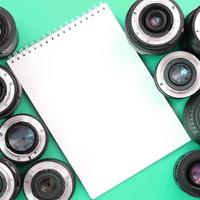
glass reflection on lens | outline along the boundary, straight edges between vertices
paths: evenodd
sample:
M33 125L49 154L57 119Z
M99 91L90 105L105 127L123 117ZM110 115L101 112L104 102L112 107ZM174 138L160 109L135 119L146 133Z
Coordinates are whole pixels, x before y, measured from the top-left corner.
M197 164L192 165L189 171L189 177L192 183L198 186L199 188L200 186L200 163L195 163Z

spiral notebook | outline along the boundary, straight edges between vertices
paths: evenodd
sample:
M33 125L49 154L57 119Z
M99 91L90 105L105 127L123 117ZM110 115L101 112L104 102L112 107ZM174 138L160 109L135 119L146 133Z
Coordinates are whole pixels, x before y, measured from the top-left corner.
M44 121L92 199L95 198L112 188L187 142L189 138L184 129L165 99L158 91L151 76L138 55L127 41L125 34L107 4L102 4L71 23L25 50L14 56L7 62L19 80L30 99Z

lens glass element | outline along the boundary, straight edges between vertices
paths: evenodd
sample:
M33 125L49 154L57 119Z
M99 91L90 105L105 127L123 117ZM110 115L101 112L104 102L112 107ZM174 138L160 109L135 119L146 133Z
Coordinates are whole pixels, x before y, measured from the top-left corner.
M36 140L36 138L34 130L30 127L26 125L19 124L10 128L10 130L8 132L8 142L9 144L12 148L13 149L18 152L25 152L30 150L33 146Z
M149 21L151 25L151 26L155 27L159 27L163 21L162 16L158 13L154 13L150 16Z
M33 193L37 198L42 199L49 199L53 200L54 199L58 199L62 196L65 189L65 182L62 176L56 171L51 169L52 170L45 170L38 172L35 176L32 181L32 187Z
M189 178L192 184L198 187L200 187L200 163L196 163L192 165L189 170Z
M184 63L178 63L174 65L173 65L171 69L169 74L170 78L170 79L175 85L179 86L183 86L189 83L192 77L192 72L189 66Z

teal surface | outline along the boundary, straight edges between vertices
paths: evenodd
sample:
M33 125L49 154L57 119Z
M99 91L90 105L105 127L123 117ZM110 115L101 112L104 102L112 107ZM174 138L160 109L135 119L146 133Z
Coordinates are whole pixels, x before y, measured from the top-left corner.
M18 49L24 48L25 46L35 42L43 36L52 31L57 27L74 18L93 6L94 4L98 4L98 0L28 0L19 0L15 1L11 0L0 0L0 5L10 11L13 15L16 21L19 32L20 40L18 47ZM195 198L189 196L179 189L174 182L173 175L173 169L175 161L182 155L187 152L194 149L200 149L198 145L192 142L189 143L154 164L98 198L98 200L178 200L191 200ZM125 0L121 1L111 0L106 0L123 28L124 28L124 22L127 11L134 1L135 0ZM48 147L42 158L55 158L67 161L54 140L51 136ZM23 93L22 101L15 113L29 113L39 118L38 114L30 102L25 93ZM185 15L186 15L200 4L200 0L177 0ZM76 176L77 183L75 192L71 200L89 200L90 198L77 177ZM163 56L142 56L142 58L152 75L153 75L157 64ZM179 100L167 99L179 118L181 120L184 107L187 99ZM23 176L30 164L29 164L17 164ZM26 199L22 191L17 199L18 200L22 200ZM141 140L141 150L149 151L149 149L145 149ZM6 66L6 59L0 61L0 63ZM157 138L152 138L153 140Z

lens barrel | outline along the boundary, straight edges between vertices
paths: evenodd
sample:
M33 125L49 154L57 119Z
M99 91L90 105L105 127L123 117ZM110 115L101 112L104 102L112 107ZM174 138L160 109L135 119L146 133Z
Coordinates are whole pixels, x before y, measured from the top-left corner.
M54 159L49 159L47 160L43 160L36 163L29 169L25 176L24 181L23 187L25 196L26 196L27 200L57 200L55 199L64 200L69 200L73 194L75 186L75 181L74 176L69 166L62 162Z
M200 144L200 92L199 92L194 95L190 97L190 98L186 104L184 111L183 120L183 124L187 132L191 139L199 144Z
M182 12L178 5L172 0L138 0L132 5L127 14L126 19L126 31L127 37L131 43L136 49L139 53L144 54L161 54L166 52L172 49L178 43L181 38L184 27L184 17Z
M185 21L185 30L183 38L181 43L184 49L193 53L199 57L200 57L200 7L198 7L198 8L191 12L187 17Z
M0 128L0 145L2 153L7 157L12 160L16 162L30 162L41 156L44 151L46 148L48 141L47 131L43 124L31 116L23 114L19 115L16 115L10 118L6 121L3 124Z
M3 200L15 200L20 190L21 183L19 171L18 170L14 164L8 160L3 158L1 158L0 161L0 199Z
M21 86L12 72L4 67L0 66L0 118L3 118L8 116L13 113L20 101L22 90Z
M178 51L171 53L164 57L160 62L157 67L155 75L155 81L156 85L161 92L162 93L166 96L172 97L175 98L184 98L192 95L197 92L200 88L200 62L196 57L191 54L187 52L181 51Z
M200 197L200 152L199 150L197 151L193 151L188 153L179 159L175 165L174 172L174 177L176 182L183 191L190 195L194 197Z
M4 8L0 7L0 58L6 57L7 56L11 54L15 49L18 43L18 34L15 22L13 18L10 13L6 10Z

